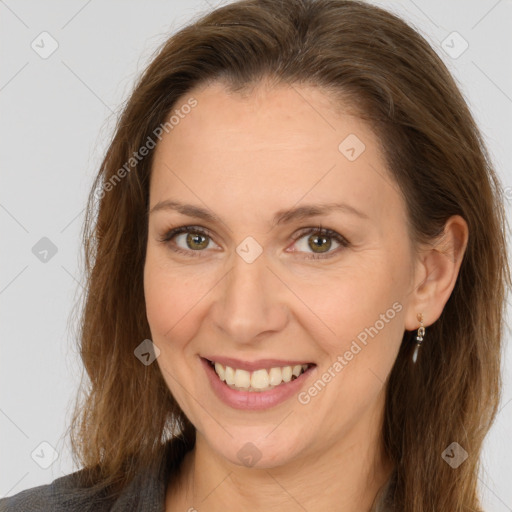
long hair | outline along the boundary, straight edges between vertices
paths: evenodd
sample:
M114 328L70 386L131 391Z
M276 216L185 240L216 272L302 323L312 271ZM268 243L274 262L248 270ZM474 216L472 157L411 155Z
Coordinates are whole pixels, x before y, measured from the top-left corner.
M155 140L159 127L169 127L169 115L189 101L192 88L220 79L231 91L247 91L265 77L282 84L310 84L320 87L359 114L377 134L389 169L405 199L413 244L430 241L440 234L448 217L461 214L469 226L469 239L455 287L439 319L429 329L418 363L411 369L412 332L406 331L387 385L383 438L386 452L396 467L396 483L392 498L394 510L419 512L480 510L477 486L482 443L497 413L501 390L501 347L507 289L511 281L506 251L506 221L503 204L503 192L478 129L462 95L445 65L423 37L397 16L364 2L347 0L240 0L203 15L167 39L140 78L124 107L89 196L83 234L86 281L79 331L79 349L88 378L72 418L71 436L74 459L91 471L91 483L118 491L125 487L138 471L160 457L162 442L179 435L192 447L195 431L169 392L157 364L143 365L134 355L134 350L151 335L145 312L143 273L147 236L149 182L154 151L139 159L140 149ZM468 459L455 470L440 455L454 441L468 453Z

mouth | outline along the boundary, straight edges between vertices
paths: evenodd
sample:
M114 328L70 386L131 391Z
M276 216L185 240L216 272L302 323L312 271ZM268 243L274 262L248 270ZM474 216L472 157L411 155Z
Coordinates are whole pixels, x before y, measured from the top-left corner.
M317 365L313 363L306 363L281 366L267 366L260 368L255 368L251 370L242 368L238 368L213 360L202 358L214 371L220 381L233 390L243 392L261 393L275 389L285 385L297 379Z

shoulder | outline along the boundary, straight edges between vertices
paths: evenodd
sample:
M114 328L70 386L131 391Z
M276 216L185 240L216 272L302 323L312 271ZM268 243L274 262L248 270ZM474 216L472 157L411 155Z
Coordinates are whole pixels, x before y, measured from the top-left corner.
M78 479L83 470L55 479L52 483L27 489L7 498L0 499L0 512L79 512L96 511L100 512L109 510L112 503L103 493L78 486Z
M95 487L90 483L98 481L87 470L83 469L56 479L52 483L35 487L22 491L15 495L0 500L0 512L146 512L159 512L164 509L167 484L171 476L178 466L184 454L191 447L179 438L174 438L168 441L150 466L140 468L135 476L118 492L110 492L99 484Z
M393 495L395 490L397 478L397 472L395 467L388 479L378 492L374 501L372 505L371 512L392 512L395 508L393 504Z

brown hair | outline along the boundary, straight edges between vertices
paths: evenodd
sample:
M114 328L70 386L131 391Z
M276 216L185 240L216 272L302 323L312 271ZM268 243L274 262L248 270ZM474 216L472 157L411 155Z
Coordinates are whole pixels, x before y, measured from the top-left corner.
M148 190L153 153L137 162L114 183L115 176L166 120L173 108L193 87L221 79L234 91L244 91L268 76L277 83L315 85L346 101L371 123L381 142L388 167L405 198L413 242L429 241L441 233L448 217L459 213L469 226L469 239L455 287L438 321L429 327L418 363L411 369L412 332L406 332L388 383L383 438L386 452L396 467L396 485L392 500L396 511L479 510L477 482L482 442L494 420L501 394L500 355L505 299L510 276L506 252L506 222L502 200L502 190L475 122L452 76L429 44L399 17L358 0L242 0L217 8L176 33L166 42L140 78L121 115L113 137L90 194L84 228L84 242L87 285L80 327L80 351L89 380L84 399L77 402L72 424L72 446L76 461L91 469L94 483L120 491L139 469L159 458L162 444L179 430L192 447L195 431L170 394L157 364L143 365L134 355L134 349L151 334L145 313L143 273L147 235ZM455 440L470 454L467 460L454 471L440 455Z

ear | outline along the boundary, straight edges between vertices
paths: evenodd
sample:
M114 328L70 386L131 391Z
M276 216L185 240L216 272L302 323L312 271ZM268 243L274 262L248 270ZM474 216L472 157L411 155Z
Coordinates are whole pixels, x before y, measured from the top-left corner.
M422 314L425 327L434 323L440 316L453 290L467 245L468 237L468 227L466 222L459 214L449 218L445 224L443 233L431 243L422 245L418 252L418 258L415 264L414 276L405 318L405 330L415 331L419 326L418 314Z

